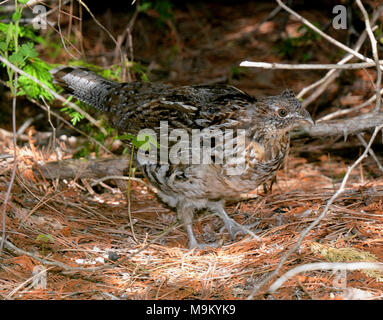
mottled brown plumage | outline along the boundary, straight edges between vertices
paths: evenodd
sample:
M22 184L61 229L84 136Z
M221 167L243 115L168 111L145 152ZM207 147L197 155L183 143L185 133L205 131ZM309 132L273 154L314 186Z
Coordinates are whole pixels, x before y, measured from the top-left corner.
M232 238L239 232L252 232L229 217L224 210L225 201L239 199L241 194L250 192L273 177L281 166L288 152L289 144L288 132L302 120L312 122L310 115L301 105L291 90L286 90L280 95L261 98L255 98L234 87L225 85L205 86L187 86L176 88L153 83L134 82L130 83L118 83L107 80L85 69L65 67L52 70L54 80L69 93L88 104L106 113L112 124L122 134L128 133L135 136L144 128L152 129L158 138L161 132L160 121L166 121L170 133L174 129L182 129L190 135L196 131L204 132L208 129L223 132L223 140L215 139L211 141L213 151L210 163L201 164L188 162L176 163L172 162L168 163L137 161L148 179L158 190L159 197L166 203L177 210L178 217L186 228L189 238L189 247L204 247L195 238L192 226L193 215L196 210L206 208L221 217ZM177 155L190 160L198 151L192 146ZM238 130L243 130L245 138L243 142L235 144L234 140L239 135ZM177 140L169 142L165 149L167 153L177 144ZM223 149L225 157L220 163L215 156ZM231 140L235 146L232 150L226 146ZM231 136L228 129L233 129L235 133ZM235 171L240 165L240 171Z

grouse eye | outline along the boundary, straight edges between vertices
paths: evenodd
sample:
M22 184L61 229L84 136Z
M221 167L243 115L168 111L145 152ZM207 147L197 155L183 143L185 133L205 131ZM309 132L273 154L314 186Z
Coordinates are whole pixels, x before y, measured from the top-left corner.
M278 110L278 113L280 117L285 117L287 115L288 111L286 109L282 108Z

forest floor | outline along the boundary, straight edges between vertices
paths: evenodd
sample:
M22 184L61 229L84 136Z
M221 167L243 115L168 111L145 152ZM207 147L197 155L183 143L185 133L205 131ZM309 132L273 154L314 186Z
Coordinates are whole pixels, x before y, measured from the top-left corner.
M355 137L328 139L307 139L293 140L290 155L283 169L279 172L271 193L265 193L262 187L252 193L247 200L227 205L227 211L237 221L244 224L259 223L255 228L261 241L242 235L232 242L219 218L206 212L201 212L195 216L194 230L199 241L220 243L220 247L203 250L189 250L187 234L177 220L175 212L162 205L142 181L132 181L129 204L123 193L109 180L92 189L90 179L47 179L32 170L32 166L60 159L71 159L85 141L74 130L55 120L59 135L76 136L75 144L63 139L56 141L60 151L53 149L49 139L37 139L38 134L51 130L46 112L21 97L18 101L17 122L19 128L28 118L36 119L18 140L16 177L6 210L7 241L15 247L6 246L0 257L0 299L244 299L250 295L254 286L275 269L283 256L298 240L303 230L319 216L330 197L336 192L348 168L365 149ZM281 13L256 29L259 24L275 7L273 3L258 4L243 2L233 5L212 2L173 8L174 22L159 25L154 12L140 13L134 25L133 39L135 60L146 66L149 79L175 85L218 83L229 83L253 95L277 94L289 87L296 92L323 76L324 71L251 70L237 67L242 60L300 63L334 63L343 55L323 40L296 41L292 47L286 39L301 37L300 23ZM279 275L299 265L316 262L383 261L383 177L375 161L370 156L352 171L345 190L331 206L325 217L304 238L299 250L293 253L284 264ZM378 299L383 297L383 273L368 271L350 271L343 275L329 270L304 272L288 280L272 295L266 295L267 285L254 299ZM347 71L341 80L334 82L322 96L308 108L314 118L364 101L375 90L370 82L373 71ZM115 46L90 18L84 21L83 46L89 61L103 68L110 68ZM4 89L2 93L0 127L0 154L13 154L10 93ZM129 14L108 11L96 17L115 35L122 34L130 18ZM1 212L11 177L13 158L0 159L0 194ZM299 11L308 19L324 26L328 23L327 8ZM41 47L41 54L48 62L66 64L70 58L64 49L53 56ZM382 142L378 141L373 147L382 163ZM335 38L344 39L344 34L329 30ZM99 157L111 157L100 150Z

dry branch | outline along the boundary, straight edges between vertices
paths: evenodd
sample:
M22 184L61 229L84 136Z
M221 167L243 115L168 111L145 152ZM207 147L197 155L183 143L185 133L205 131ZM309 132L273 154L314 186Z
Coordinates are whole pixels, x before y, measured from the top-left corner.
M314 137L337 136L347 136L352 134L356 134L366 130L372 129L383 124L383 112L378 114L367 114L351 118L337 121L333 120L324 122L320 122L315 125L312 125L301 127L299 131L294 131L290 134L294 138L308 136Z
M318 121L316 122L322 121L329 120L345 115L363 108L370 105L371 104L376 101L376 94L375 94L369 98L369 99L358 105L354 107L348 109L338 110L329 114L326 115L315 121ZM382 91L381 89L380 94L383 94L383 90Z
M318 88L314 92L303 101L302 105L305 107L311 103L324 92L324 90L328 87L330 83L336 79L340 74L342 70L332 69L326 73L326 75L319 80L307 87L303 89L298 93L297 97L301 98L308 92L316 88ZM360 49L367 37L367 32L368 31L364 30L356 42L353 48L358 53ZM378 7L371 20L371 24L374 24L380 16L383 9L383 5ZM346 54L343 59L336 64L344 64L349 61L354 57L352 54ZM376 25L373 29L377 27Z
M274 63L258 62L244 61L240 63L240 67L250 67L268 69L274 69L297 70L317 70L340 69L346 69L346 70L367 68L376 66L376 63L371 63L367 62L363 63L336 64L292 64ZM379 61L380 64L383 64L383 61Z
M308 21L277 0L278 4L287 11L294 15L300 21L305 24L325 38L330 42L340 47L349 53L340 61L336 64L287 64L275 63L255 62L243 61L239 66L248 67L254 67L268 69L308 70L309 69L331 69L325 76L311 85L303 89L297 96L298 98L302 98L307 92L314 89L319 86L319 88L303 101L302 105L305 107L315 100L327 88L329 84L337 78L343 69L358 69L376 66L378 71L378 77L376 90L379 94L380 88L382 64L377 55L376 48L376 39L373 43L373 29L370 25L374 24L379 17L383 9L383 6L378 7L371 20L371 22L365 17L366 28L357 41L353 49L349 48L323 32L314 26ZM370 37L373 49L374 59L374 63L371 59L357 53L368 35ZM344 64L354 57L357 57L365 61L369 61L370 62L360 63ZM378 95L377 111L380 107L380 96Z
M352 49L328 35L304 18L287 6L280 0L276 0L279 5L288 12L294 16L301 22L316 32L325 39L336 46L349 53L363 61L371 63L376 62L370 58L367 57ZM382 70L383 66L380 67Z
M65 159L67 160L49 162L43 165L34 165L33 169L36 174L42 173L46 179L54 179L58 178L63 179L74 179L75 177L79 179L85 178L99 179L109 175L124 175L129 169L130 159L119 158L117 159L102 159L87 161L79 159Z
M383 263L365 262L349 262L351 263L343 262L338 262L334 263L326 262L321 263L314 263L301 265L294 268L290 270L283 275L276 281L270 286L269 292L272 293L279 289L287 280L300 273L303 272L319 270L346 270L350 271L363 269L374 270L379 270L383 271Z
M13 183L15 179L16 172L18 160L17 155L16 127L16 106L17 94L18 76L17 72L14 76L14 82L12 93L13 91L12 106L12 119L13 141L13 163L11 176L3 204L2 217L2 231L1 229L2 234L0 246L0 254L3 249L4 243L6 237L6 220L5 215L6 217L7 204L10 196Z
M356 2L362 13L364 18L367 32L370 39L372 50L373 57L376 64L377 73L376 88L376 94L377 96L375 112L379 112L381 104L381 100L380 91L382 76L382 71L380 65L378 54L377 45L377 41L374 34L373 33L369 19L368 14L360 0L356 0Z

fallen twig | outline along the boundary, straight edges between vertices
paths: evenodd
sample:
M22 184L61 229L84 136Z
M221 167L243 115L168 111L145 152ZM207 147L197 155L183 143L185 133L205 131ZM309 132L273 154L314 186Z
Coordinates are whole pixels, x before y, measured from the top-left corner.
M376 101L376 94L374 94L374 95L364 102L363 103L351 108L342 110L338 110L332 113L326 115L321 118L317 119L316 122L318 124L320 122L333 119L347 114L358 110L363 108L371 104L375 101ZM381 89L380 94L383 94L383 89Z
M90 186L92 186L92 187L106 180L108 180L113 179L118 180L135 181L140 183L144 185L150 190L155 193L158 191L152 186L144 182L142 179L133 177L125 176L116 176L112 175L114 176L106 176L96 180L91 183Z
M352 49L325 33L293 10L287 6L280 0L276 0L279 5L288 12L294 16L301 22L316 32L325 39L336 46L349 53L361 60L367 62L374 63L375 61L367 57ZM383 68L383 66L380 67Z
M373 33L367 12L364 7L361 1L362 0L356 0L356 2L361 11L363 15L366 27L367 32L370 39L372 50L373 57L375 62L377 71L376 90L376 97L377 95L376 103L375 112L380 112L381 100L380 92L382 76L382 71L380 65L377 47L377 41L374 34Z
M376 163L379 169L379 170L383 172L383 167L380 162L372 148L370 148L369 153ZM367 147L367 143L364 138L362 134L358 134L357 136L358 138L365 148Z
M12 188L16 173L18 159L17 156L17 152L16 129L16 109L17 93L18 75L16 72L14 75L14 85L12 89L13 94L12 105L12 119L13 141L13 163L11 176L3 204L2 217L2 234L0 248L0 253L2 252L4 243L6 236L6 226L5 228L6 218L5 220L6 215L7 205Z
M383 113L377 114L366 114L348 119L326 121L320 122L315 125L310 125L301 127L296 131L291 132L291 137L296 138L304 136L318 137L335 136L343 136L346 138L348 135L360 133L360 132L371 129L382 124L383 122Z
M6 240L4 242L4 247L18 254L26 255L45 265L49 265L57 267L63 270L63 274L71 274L82 271L91 272L91 273L107 269L115 268L123 263L132 259L136 255L149 247L154 243L162 238L169 233L173 231L181 226L179 223L170 227L163 231L160 235L156 237L151 241L126 257L112 264L106 264L101 266L95 267L83 268L85 267L72 267L59 261L52 261L40 258L33 254L27 251L21 249L17 247L10 242Z
M319 270L346 270L350 271L363 269L378 270L383 270L383 263L365 262L352 262L348 263L344 262L338 262L334 263L328 262L322 262L320 263L311 263L298 266L290 270L284 274L270 286L269 291L271 293L273 293L280 288L283 284L285 282L289 279L302 272L312 271Z
M328 86L329 84L339 76L341 70L332 69L323 77L319 80L307 87L302 89L297 95L298 98L302 98L306 93L320 86L319 88L303 101L302 105L305 107L315 100ZM367 32L368 31L364 30L356 42L353 48L357 53L363 44L367 37ZM374 24L379 17L383 9L383 5L376 10L371 20L371 24ZM346 54L343 59L336 64L345 64L354 57L352 54ZM377 28L376 25L373 29Z
M274 63L258 62L244 61L240 63L240 67L251 67L267 69L276 69L299 70L316 70L339 69L347 69L345 70L354 69L360 69L372 67L376 66L375 62L354 63L344 64L292 64ZM379 62L383 65L383 60Z

